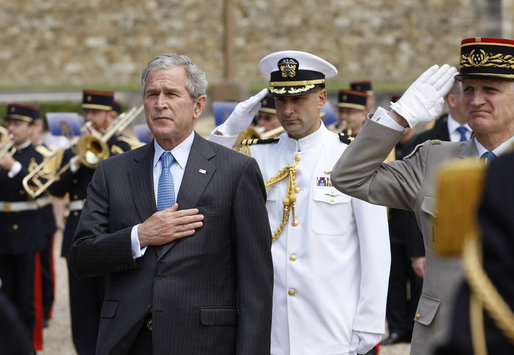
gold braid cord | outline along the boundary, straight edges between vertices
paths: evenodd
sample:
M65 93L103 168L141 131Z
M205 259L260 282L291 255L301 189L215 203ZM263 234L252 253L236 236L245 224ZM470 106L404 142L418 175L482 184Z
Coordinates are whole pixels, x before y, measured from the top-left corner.
M496 288L487 275L482 267L482 259L481 240L475 233L472 237L468 238L464 246L463 255L464 264L466 271L466 275L469 284L474 296L479 300L497 326L510 341L514 344L514 315L509 306L498 292Z
M274 176L272 177L266 182L265 187L267 189L277 183L287 178L289 178L286 196L283 201L283 217L281 223L272 236L272 241L275 241L279 236L283 230L289 218L290 212L292 212L292 222L293 226L296 226L298 222L295 219L295 207L296 197L295 182L296 166L301 157L297 156L295 158L295 163L291 165L288 165L281 170Z

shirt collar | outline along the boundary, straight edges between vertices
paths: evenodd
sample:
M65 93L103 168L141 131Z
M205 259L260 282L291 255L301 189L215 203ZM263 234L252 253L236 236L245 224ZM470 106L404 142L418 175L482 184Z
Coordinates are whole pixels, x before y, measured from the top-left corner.
M305 137L301 138L297 140L287 136L288 146L295 147L296 151L301 152L309 149L318 144L322 141L323 136L327 130L322 121L319 128L319 129L311 134Z
M513 136L494 149L492 152L497 156L499 156L503 154L509 147L514 141L514 136ZM487 150L487 149L480 144L476 138L474 139L478 154L479 157L483 155Z
M28 140L24 143L16 147L16 151L20 151L25 149L29 147L31 144L32 143L30 139Z
M194 130L186 139L169 152L171 152L176 163L178 163L183 171L187 162L192 145L194 138ZM161 156L165 151L157 142L154 138L154 154L153 167L155 168Z

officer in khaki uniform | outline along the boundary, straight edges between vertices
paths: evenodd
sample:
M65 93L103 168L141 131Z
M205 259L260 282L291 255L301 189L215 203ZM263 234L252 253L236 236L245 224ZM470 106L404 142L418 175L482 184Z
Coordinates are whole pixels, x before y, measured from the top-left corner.
M378 343L384 330L386 301L390 259L386 210L382 207L372 205L339 192L332 185L330 174L337 159L348 146L337 134L328 130L320 120L320 111L326 101L325 80L338 74L336 68L325 60L309 53L294 51L280 51L264 57L259 66L262 73L270 76L269 91L274 98L278 117L286 132L275 139L252 140L243 145L243 150L257 160L266 184L268 217L273 235L272 253L274 268L274 285L271 346L271 355L296 354L348 354L365 353ZM209 139L231 148L239 132L247 128L267 90L263 91L237 106L229 118L210 135Z
M461 46L460 73L454 68L447 65L431 67L416 80L396 103L392 103L390 112L380 107L334 167L332 181L338 189L348 194L377 204L414 211L424 238L426 257L426 266L422 292L416 314L411 349L413 355L431 354L437 344L447 339L451 313L456 287L463 277L459 258L442 259L434 255L432 241L438 236L433 234L433 220L436 216L435 205L435 173L442 162L449 159L468 157L482 157L486 159L503 154L514 139L514 113L512 109L514 98L514 68L501 63L514 55L514 40L476 37L462 40ZM416 148L412 154L400 161L382 163L387 154L400 138L405 127L435 119L441 112L444 102L443 98L453 85L454 77L462 81L463 101L469 124L475 134L473 139L461 142L442 142L438 140L428 141Z
M23 187L22 180L34 166L41 162L42 157L36 150L31 141L34 121L39 117L39 110L37 106L13 103L8 105L6 118L8 131L11 136L12 149L2 149L0 161L0 277L2 284L2 289L16 306L24 322L25 328L30 337L34 336L34 350L40 350L42 345L41 341L42 329L41 279L39 259L39 251L49 246L49 240L45 235L47 225L54 223L53 219L45 221L40 209L50 203L50 198L46 196L34 200L29 197ZM36 324L36 317L40 321Z
M78 354L94 354L96 347L96 341L99 323L100 310L105 290L105 279L101 277L84 279L77 279L68 268L71 317L73 341ZM67 258L73 238L86 197L87 187L95 171L94 167L90 168L80 163L76 158L74 148L69 148L64 153L61 167L72 160L71 168L61 175L60 179L50 186L49 190L54 196L62 197L69 193L69 213L63 235L62 256ZM112 122L113 92L93 90L84 90L82 106L85 122L90 122L92 129L100 134L109 128ZM110 155L130 150L129 144L118 139L120 135L114 135L107 143Z

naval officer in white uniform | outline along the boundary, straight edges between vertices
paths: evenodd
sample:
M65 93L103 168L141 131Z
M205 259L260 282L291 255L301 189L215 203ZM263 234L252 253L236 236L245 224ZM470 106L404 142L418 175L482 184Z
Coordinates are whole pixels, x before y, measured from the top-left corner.
M337 74L336 68L325 60L309 53L294 51L280 51L264 57L259 64L261 72L270 76L269 91L275 98L278 117L286 132L276 139L245 141L241 150L257 160L267 186L267 208L274 241L272 247L274 270L274 287L271 350L273 355L298 354L364 354L379 342L384 331L386 302L390 260L386 208L369 204L341 193L332 186L330 179L332 167L347 146L344 138L328 130L320 119L320 111L327 99L324 80ZM248 127L268 90L264 89L258 94L239 104L227 121L212 132L209 139L231 148L239 133Z

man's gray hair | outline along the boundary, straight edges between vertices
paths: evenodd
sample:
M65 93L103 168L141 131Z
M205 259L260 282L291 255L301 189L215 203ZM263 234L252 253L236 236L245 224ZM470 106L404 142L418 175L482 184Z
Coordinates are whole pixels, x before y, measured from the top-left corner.
M170 54L163 54L151 60L145 67L142 72L141 79L141 91L144 98L146 85L146 79L151 71L161 69L171 69L178 66L184 67L186 74L186 81L185 85L190 97L194 100L201 96L206 94L207 82L206 75L196 64L192 62L190 58L184 55Z

